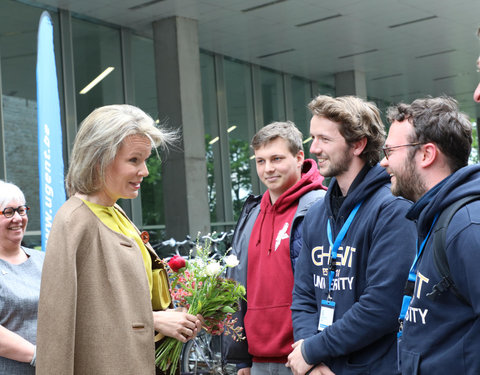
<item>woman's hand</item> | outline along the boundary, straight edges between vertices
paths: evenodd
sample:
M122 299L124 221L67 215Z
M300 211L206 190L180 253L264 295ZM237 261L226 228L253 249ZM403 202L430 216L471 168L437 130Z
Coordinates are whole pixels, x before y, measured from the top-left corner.
M199 315L195 316L186 312L186 309L181 308L176 310L170 309L163 311L153 311L154 325L154 329L158 332L166 336L174 338L184 343L193 338L199 333L202 327L203 318Z
M15 333L0 325L0 356L11 359L16 361L29 363L33 359L35 351L35 345L29 342L22 337Z

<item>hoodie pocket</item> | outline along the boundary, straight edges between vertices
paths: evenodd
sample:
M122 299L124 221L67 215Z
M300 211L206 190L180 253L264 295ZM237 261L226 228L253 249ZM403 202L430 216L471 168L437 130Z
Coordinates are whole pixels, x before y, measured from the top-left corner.
M402 352L401 350L401 365L402 375L415 375L419 373L420 354L403 350Z

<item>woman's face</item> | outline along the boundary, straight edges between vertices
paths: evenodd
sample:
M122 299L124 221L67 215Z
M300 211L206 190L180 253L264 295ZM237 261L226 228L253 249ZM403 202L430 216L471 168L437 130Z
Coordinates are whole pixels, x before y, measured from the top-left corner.
M151 153L151 145L150 141L147 137L138 135L133 135L125 138L118 150L115 158L111 164L106 168L105 184L103 189L100 193L104 205L109 206L113 205L119 198L128 199L137 198L140 185L144 177L148 176L148 170L146 165L146 161Z
M10 218L6 218L3 214L0 217L0 241L5 244L14 245L20 246L22 240L27 226L28 220L28 215L20 216L18 212L15 211L14 215ZM25 202L20 202L16 200L11 200L4 208L11 207L15 209L20 206L25 204Z

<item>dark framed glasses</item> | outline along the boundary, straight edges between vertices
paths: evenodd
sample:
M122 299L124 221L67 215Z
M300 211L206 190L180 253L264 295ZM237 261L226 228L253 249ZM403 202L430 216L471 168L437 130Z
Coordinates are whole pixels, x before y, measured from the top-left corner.
M388 160L389 157L392 151L392 150L403 147L411 147L419 145L423 145L425 143L417 142L415 143L404 144L400 145L387 147L382 147L382 150L387 160Z
M0 213L6 217L4 218L10 218L14 216L16 211L21 216L25 216L30 208L26 205L22 205L15 208L13 207L7 207L2 211Z

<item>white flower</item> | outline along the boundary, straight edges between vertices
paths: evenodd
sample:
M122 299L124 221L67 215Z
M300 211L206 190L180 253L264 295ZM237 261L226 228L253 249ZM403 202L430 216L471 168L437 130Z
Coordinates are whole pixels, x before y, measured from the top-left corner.
M226 266L231 268L236 267L239 263L239 262L238 258L234 255L233 254L225 257L224 259Z
M221 271L222 268L219 262L214 261L214 262L209 263L206 268L206 274L209 276L213 276L218 275Z

